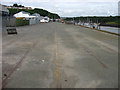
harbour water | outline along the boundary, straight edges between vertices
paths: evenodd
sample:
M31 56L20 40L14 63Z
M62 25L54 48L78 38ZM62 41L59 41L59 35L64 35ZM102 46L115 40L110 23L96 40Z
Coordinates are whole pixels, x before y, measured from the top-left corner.
M120 28L116 27L104 26L100 26L99 29L102 30L111 32L115 33L120 34ZM78 25L82 25L86 27L93 27L88 23L78 23ZM97 24L95 22L94 24L95 28L97 28Z
M115 33L120 34L120 28L114 27L104 26L100 26L100 30L102 30L107 31Z

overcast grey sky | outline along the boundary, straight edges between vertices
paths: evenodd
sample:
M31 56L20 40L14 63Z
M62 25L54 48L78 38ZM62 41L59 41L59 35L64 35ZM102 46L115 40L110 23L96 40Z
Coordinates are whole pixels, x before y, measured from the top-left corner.
M45 9L51 12L56 13L63 17L67 17L80 16L108 16L112 15L113 16L117 16L118 14L118 1L120 0L3 0L1 1L0 1L2 4L11 5L15 3L21 4L27 6L31 6L33 8L40 8Z

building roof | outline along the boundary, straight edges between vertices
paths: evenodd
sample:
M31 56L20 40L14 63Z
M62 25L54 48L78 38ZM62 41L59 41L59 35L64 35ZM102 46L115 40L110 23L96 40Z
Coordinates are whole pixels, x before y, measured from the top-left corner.
M30 18L37 17L35 16L30 15L30 13L22 11L13 15L16 17L21 17Z
M26 17L30 16L30 13L29 13L22 11L13 15L16 17Z
M50 19L48 18L50 17L46 16L43 18L47 18Z
M34 16L40 17L40 15L41 14L35 13L31 15Z

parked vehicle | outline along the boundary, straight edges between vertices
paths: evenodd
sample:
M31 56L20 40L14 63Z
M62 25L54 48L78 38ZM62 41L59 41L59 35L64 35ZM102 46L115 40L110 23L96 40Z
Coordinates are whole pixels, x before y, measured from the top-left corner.
M47 17L44 17L39 21L42 23L47 23L51 20Z

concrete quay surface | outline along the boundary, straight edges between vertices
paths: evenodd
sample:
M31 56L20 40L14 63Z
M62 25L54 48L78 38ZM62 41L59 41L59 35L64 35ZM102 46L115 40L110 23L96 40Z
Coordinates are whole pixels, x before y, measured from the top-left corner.
M118 86L118 36L113 35L98 31L78 26L70 25L59 23L54 22L52 23L44 23L36 25L27 26L19 27L17 28L18 34L19 35L11 35L3 36L2 48L3 50L2 54L2 58L3 82L3 87L8 88L117 88Z

